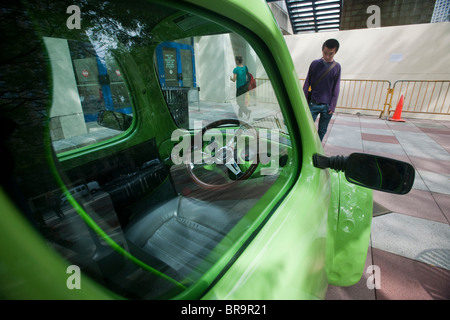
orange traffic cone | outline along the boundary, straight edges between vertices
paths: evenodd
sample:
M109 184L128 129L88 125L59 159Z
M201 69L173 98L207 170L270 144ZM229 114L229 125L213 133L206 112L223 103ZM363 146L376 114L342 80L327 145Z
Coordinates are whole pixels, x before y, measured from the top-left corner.
M404 100L404 96L402 95L396 107L396 109L392 118L389 119L389 121L405 122L405 120L401 119L401 114Z

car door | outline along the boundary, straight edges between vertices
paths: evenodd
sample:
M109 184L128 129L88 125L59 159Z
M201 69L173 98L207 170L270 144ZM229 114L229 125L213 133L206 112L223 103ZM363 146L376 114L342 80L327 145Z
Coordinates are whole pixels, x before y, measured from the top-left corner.
M6 163L2 175L1 209L7 222L0 226L1 260L8 272L1 274L2 296L9 298L33 298L226 299L279 299L324 298L329 280L338 272L341 283L359 271L370 228L371 192L367 188L346 184L344 175L329 171L331 161L325 157L298 80L287 47L268 7L257 0L236 3L225 1L131 1L78 1L68 6L63 2L16 2L3 5L1 25L7 38L2 67L2 146ZM349 272L344 253L357 242L358 258ZM250 90L246 86L249 71L256 80L256 87ZM178 59L177 48L185 48L188 43L190 54ZM165 81L170 70L178 75L171 86ZM160 55L160 48L176 49ZM358 222L358 228L349 228L349 222ZM354 212L361 213L359 220L353 218ZM354 176L361 176L361 171L354 170ZM368 160L357 156L352 161Z
M76 4L83 17L80 29L68 27L71 17L62 3L31 4L26 8L36 20L25 23L30 15L11 15L25 10L20 2L8 9L7 21L21 26L17 32L24 34L23 41L11 46L12 76L7 83L14 95L7 96L12 107L3 113L5 120L17 125L6 139L6 149L14 161L15 169L4 188L11 191L13 185L17 186L19 200L10 195L22 208L22 215L37 232L28 232L22 250L33 248L41 253L36 263L56 270L61 278L68 274L50 256L55 254L80 270L82 279L128 298L203 297L208 284L212 287L244 251L269 220L297 178L301 160L297 127L278 100L282 90L272 82L280 77L275 67L267 62L270 58L253 37L243 36L240 31L217 23L215 16L149 2L133 1L129 3L110 2L97 7L96 3L84 2ZM191 74L189 86L170 86L160 80L163 72L167 77L168 68L157 69L164 59L158 51L170 42L179 50L191 43L190 55L183 62L185 84L189 82L186 75ZM232 80L236 55L243 56L247 70L260 79L256 89L236 96L236 84ZM51 16L45 25L40 19L49 11L62 13ZM83 291L69 291L65 282L62 287L65 294L83 295ZM95 184L96 193L77 191ZM48 296L57 295L58 288L48 288ZM28 101L24 96L28 86L33 88ZM243 107L252 112L244 118L240 111ZM23 54L28 58L26 68L20 62ZM27 285L16 296L27 296ZM67 22L67 28L55 28L62 21ZM25 77L28 71L34 75L30 80ZM5 260L15 260L5 253ZM190 69L186 60L192 61Z

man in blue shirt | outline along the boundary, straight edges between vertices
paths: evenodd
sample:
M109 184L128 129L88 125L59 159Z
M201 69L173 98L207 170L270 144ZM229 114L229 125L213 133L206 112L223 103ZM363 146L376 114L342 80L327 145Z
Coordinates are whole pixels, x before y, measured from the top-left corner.
M333 38L325 41L322 47L322 58L312 61L303 88L305 96L308 97L310 88L311 87L309 106L314 122L320 113L318 129L319 136L322 141L327 131L328 125L335 110L339 94L341 74L341 68L340 64L334 61L334 56L337 52L339 48L339 42Z

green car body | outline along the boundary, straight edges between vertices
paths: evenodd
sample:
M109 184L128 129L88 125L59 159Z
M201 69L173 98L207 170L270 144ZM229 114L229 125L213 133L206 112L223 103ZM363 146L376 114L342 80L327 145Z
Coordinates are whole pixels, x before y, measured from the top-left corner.
M313 166L313 155L324 153L288 49L271 11L262 0L237 1L186 0L182 1L148 1L186 11L228 28L246 40L257 53L271 82L289 131L288 163L272 186L246 214L253 221L238 231L239 235L200 277L188 285L184 281L175 280L137 258L106 232L98 221L89 215L75 197L67 196L69 203L101 241L127 260L172 284L176 289L173 294L169 292L155 298L187 299L325 299L328 285L349 286L358 282L363 274L369 242L372 213L372 190L346 182L345 174ZM120 290L116 291L82 273L81 289L69 289L67 283L69 274L67 267L74 264L69 257L57 252L47 244L47 239L30 224L11 199L10 195L3 189L0 195L0 210L4 218L0 228L0 259L1 263L0 284L0 296L5 299L123 299ZM66 168L75 168L121 149L145 142L151 136L156 139L161 159L169 158L174 144L169 135L177 128L167 110L148 112L149 104L144 95L137 95L145 89L147 96L161 95L159 86L146 85L147 79L134 77L133 72L142 71L141 55L135 53L135 61L120 58L121 71L129 76L128 88L134 100L133 119L130 127L123 133L103 143L85 146L56 154L52 149L48 123L32 123L38 127L34 138L40 141L39 155L30 150L27 161L47 168L46 174L64 191L70 189L61 173L61 164ZM55 71L56 66L52 64L47 74L54 86L59 81ZM38 24L46 18L35 12L31 16L34 23ZM159 25L161 34L173 32L170 28ZM64 11L57 13L67 20L71 14ZM64 3L58 8L66 8L73 3ZM48 59L52 59L52 53L48 53ZM70 30L64 32L70 37ZM53 96L58 89L53 88ZM51 102L45 108L50 109Z

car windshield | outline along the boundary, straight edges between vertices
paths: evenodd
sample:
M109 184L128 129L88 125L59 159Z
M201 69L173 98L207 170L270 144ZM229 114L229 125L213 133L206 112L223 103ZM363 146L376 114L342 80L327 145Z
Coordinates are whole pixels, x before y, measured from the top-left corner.
M3 116L14 121L19 126L10 143L16 168L15 178L26 203L29 220L45 238L49 246L91 278L113 291L128 298L147 298L200 297L206 288L223 274L268 220L284 192L290 188L298 160L292 148L290 133L271 78L275 69L252 36L213 22L213 15L202 16L145 1L75 1L69 6L63 1L17 3L3 12L6 22L17 27L8 36L12 49L5 54L9 62L0 73L12 77L1 81L9 87L2 97Z

